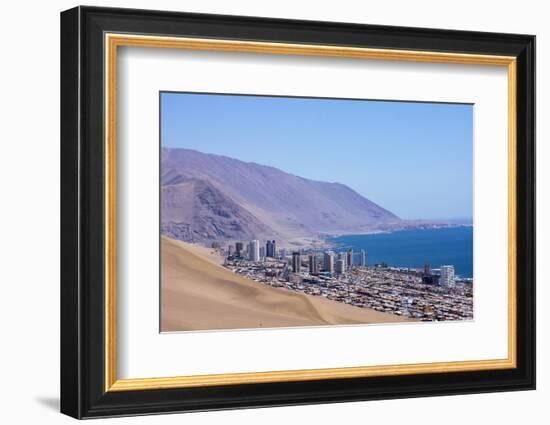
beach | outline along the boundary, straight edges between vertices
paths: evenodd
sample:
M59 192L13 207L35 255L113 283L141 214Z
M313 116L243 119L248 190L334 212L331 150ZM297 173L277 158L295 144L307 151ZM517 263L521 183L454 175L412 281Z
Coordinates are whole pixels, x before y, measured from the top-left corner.
M399 322L404 322L412 320L400 316L357 307L315 296L267 286L238 275L223 267L223 258L210 249L196 245L174 240L163 236L161 240L161 332L225 329L241 329L328 325L342 325Z

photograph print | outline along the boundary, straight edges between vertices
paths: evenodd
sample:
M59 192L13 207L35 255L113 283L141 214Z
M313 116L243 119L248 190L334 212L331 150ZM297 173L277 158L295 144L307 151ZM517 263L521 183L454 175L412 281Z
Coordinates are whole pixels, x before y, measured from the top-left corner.
M473 104L176 92L160 92L160 332L377 324L417 322L463 321L474 320L473 228Z

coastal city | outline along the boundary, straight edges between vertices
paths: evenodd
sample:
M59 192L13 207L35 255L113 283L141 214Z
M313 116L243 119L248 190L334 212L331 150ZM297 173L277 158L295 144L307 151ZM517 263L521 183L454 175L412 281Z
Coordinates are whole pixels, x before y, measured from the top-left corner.
M362 308L398 315L420 321L438 321L469 320L473 319L473 280L455 275L454 265L442 265L436 269L427 264L420 268L410 268L396 267L384 263L367 266L367 253L362 248L358 253L350 248L318 251L309 250L289 251L278 248L275 240L268 240L264 245L258 240L253 240L248 243L238 242L223 248L216 244L212 246L224 256L224 266L233 272L262 284L274 287L321 297Z

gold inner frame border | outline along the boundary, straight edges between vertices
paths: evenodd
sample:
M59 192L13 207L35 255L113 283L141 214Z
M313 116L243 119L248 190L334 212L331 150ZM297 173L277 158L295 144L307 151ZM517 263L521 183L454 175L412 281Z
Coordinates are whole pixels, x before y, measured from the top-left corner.
M104 375L105 391L126 391L283 382L368 377L492 370L515 368L517 364L516 341L517 230L516 225L516 153L517 149L516 108L516 57L504 56L352 47L211 39L171 37L106 33L104 37L105 56L104 71L105 124L104 135L105 161L105 184L104 189L105 211L105 268L104 281L105 299L104 310L105 364ZM117 52L119 46L181 49L330 57L417 62L502 66L507 67L508 77L508 355L506 359L482 360L333 368L204 375L117 379L116 268L117 261L116 248L116 182Z

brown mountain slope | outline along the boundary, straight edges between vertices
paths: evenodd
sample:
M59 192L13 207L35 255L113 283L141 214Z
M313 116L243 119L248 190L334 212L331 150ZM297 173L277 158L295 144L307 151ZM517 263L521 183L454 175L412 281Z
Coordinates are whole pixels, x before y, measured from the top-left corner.
M279 235L291 237L329 233L357 232L376 229L402 223L398 217L342 184L315 181L293 175L272 167L249 163L222 156L208 154L186 149L165 149L161 150L161 185L170 186L190 178L206 181L248 212L274 234L256 235L268 237ZM176 222L177 217L167 212Z
M249 240L264 234L275 234L273 230L261 223L250 213L236 203L207 181L193 178L179 178L171 184L162 186L161 194L161 233L173 238L190 242L201 242L227 240Z

